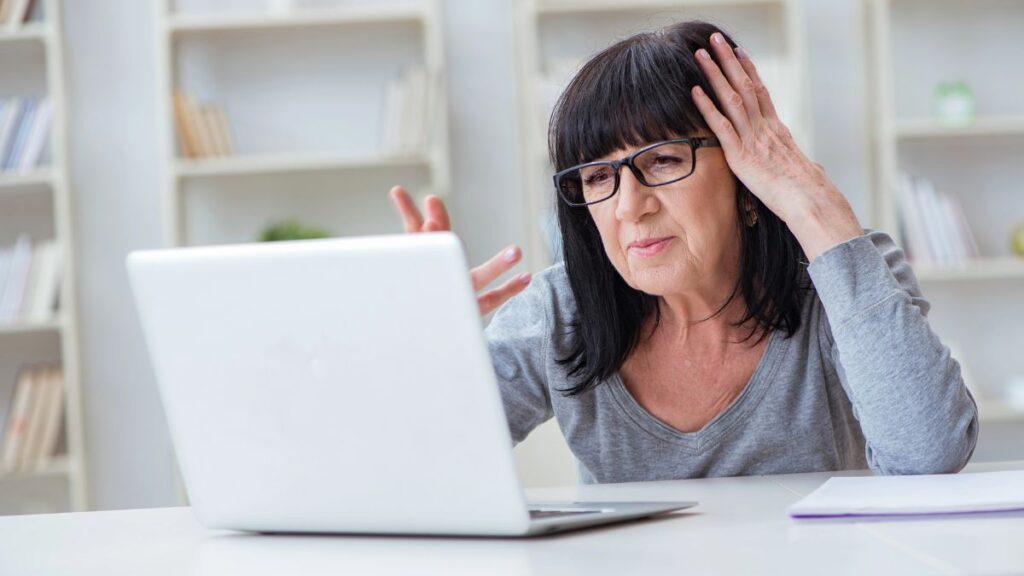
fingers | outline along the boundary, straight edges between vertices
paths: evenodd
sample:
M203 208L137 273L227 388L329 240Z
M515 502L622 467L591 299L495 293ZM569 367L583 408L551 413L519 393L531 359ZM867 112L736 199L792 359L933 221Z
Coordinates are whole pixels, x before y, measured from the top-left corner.
M514 277L506 282L500 287L481 294L478 298L478 304L481 315L486 315L503 304L503 303L523 290L528 286L531 280L531 274L524 272Z
M442 200L434 195L427 196L423 203L427 215L425 220L407 191L402 186L395 186L390 191L389 196L402 217L405 231L409 233L418 232L427 232L446 231L450 230L450 220L446 209Z
M742 95L733 88L729 81L707 51L703 49L699 49L696 54L698 62L705 76L708 80L722 107L723 111L730 120L739 134L743 135L750 131L751 123Z
M451 229L450 226L449 216L442 200L436 196L430 195L424 201L427 216L423 229L427 231L447 231Z
M474 291L479 291L492 282L502 274L518 263L522 255L521 250L516 246L510 246L500 252L484 263L474 268L470 272Z
M403 220L405 232L409 233L422 231L423 227L423 219L415 204L404 188L400 186L394 186L390 191L389 196L391 199Z
M719 140L724 150L727 154L740 149L742 144L739 136L730 120L721 112L710 98L699 85L695 85L691 91L694 102L709 126Z
M741 64L734 50L726 40L723 34L716 32L711 37L711 43L715 58L710 64L720 68L734 93L738 94L743 104L743 108L750 119L751 124L756 124L761 117L760 107L755 83ZM710 66L707 61L704 66Z
M735 52L739 62L747 74L753 82L758 104L763 117L769 119L778 119L777 113L768 90L758 73L753 61L745 50L739 48Z
M483 264L470 271L471 280L475 291L479 291L517 263L521 258L522 254L520 249L515 246L510 246L500 252ZM522 273L515 276L497 288L483 293L478 296L478 304L481 315L487 314L524 289L530 282L532 276L528 273Z

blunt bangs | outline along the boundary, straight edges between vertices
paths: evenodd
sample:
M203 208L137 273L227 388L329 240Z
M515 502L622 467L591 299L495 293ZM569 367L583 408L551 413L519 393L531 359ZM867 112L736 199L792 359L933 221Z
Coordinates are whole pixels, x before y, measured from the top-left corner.
M713 94L693 59L689 43L677 38L669 38L670 30L636 35L599 53L584 65L570 83L557 102L549 126L549 145L550 159L557 171L601 158L619 149L642 146L652 142L691 135L709 128L690 96L690 87L700 84L706 93Z

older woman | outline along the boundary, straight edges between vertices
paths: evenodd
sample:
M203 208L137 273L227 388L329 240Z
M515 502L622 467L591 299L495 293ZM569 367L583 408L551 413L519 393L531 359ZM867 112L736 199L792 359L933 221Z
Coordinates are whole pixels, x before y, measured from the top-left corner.
M976 408L954 360L927 324L928 307L902 251L884 233L865 233L847 202L821 169L800 151L780 119L749 55L713 25L691 21L621 41L587 61L563 94L551 119L550 140L565 261L530 278L522 274L479 298L483 313L522 290L499 309L486 331L512 435L517 442L553 415L577 459L583 482L611 482L869 468L888 474L956 472L973 453L978 430ZM425 224L403 190L392 191L410 231L446 229L447 218L437 198L428 199ZM519 252L514 248L471 272L478 289L515 263Z

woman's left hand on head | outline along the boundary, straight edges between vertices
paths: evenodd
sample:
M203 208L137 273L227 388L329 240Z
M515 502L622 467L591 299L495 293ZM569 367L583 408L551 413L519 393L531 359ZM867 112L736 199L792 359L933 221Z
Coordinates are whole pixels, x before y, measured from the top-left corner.
M696 58L724 110L719 109L699 85L692 88L692 97L705 120L720 142L727 162L734 173L768 208L787 223L810 259L831 246L862 234L863 230L845 198L828 178L821 166L813 162L799 149L789 130L780 120L770 96L751 59L742 48L734 50L721 34L716 33L710 38L714 57L702 49L697 51Z

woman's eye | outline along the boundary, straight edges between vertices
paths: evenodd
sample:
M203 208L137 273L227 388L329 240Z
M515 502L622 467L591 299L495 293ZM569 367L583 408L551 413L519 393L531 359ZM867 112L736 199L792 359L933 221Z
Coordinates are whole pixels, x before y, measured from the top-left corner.
M679 157L666 155L660 155L655 158L654 164L657 166L671 166L679 164L683 160Z
M609 178L609 174L605 171L599 171L590 175L585 178L584 183L588 185L595 185L604 182Z

